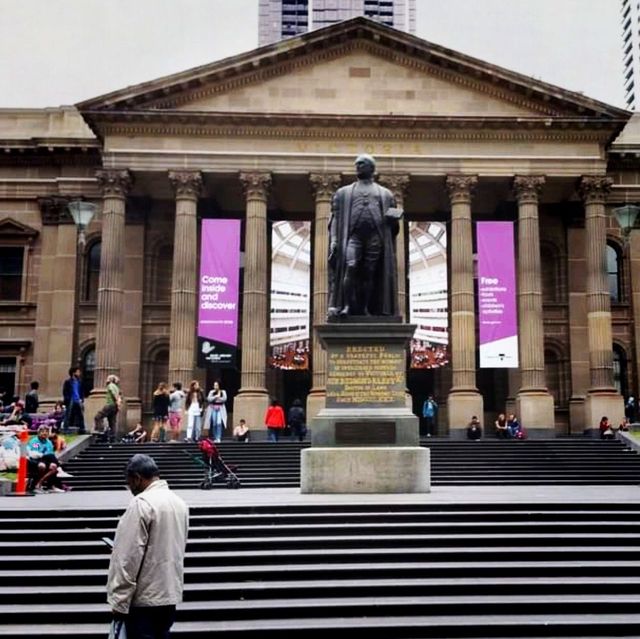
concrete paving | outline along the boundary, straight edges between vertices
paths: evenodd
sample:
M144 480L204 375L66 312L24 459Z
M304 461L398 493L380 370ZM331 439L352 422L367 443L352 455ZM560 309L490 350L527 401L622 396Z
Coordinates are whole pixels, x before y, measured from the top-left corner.
M566 503L624 503L635 504L640 503L640 485L618 486L510 486L434 486L429 494L343 494L335 495L301 494L299 488L277 488L228 490L223 488L211 491L193 490L180 490L176 491L190 506L245 506L266 505L273 506L292 505L363 504L379 505L392 504L449 504ZM120 491L69 492L62 494L41 494L30 497L0 497L0 510L24 510L125 508L132 495L124 488Z

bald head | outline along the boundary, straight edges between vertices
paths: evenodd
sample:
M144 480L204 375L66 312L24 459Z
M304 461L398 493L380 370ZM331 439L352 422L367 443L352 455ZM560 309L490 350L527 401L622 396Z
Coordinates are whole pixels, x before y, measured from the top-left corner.
M365 154L359 154L355 161L356 173L359 179L372 179L376 166L375 159L371 155Z

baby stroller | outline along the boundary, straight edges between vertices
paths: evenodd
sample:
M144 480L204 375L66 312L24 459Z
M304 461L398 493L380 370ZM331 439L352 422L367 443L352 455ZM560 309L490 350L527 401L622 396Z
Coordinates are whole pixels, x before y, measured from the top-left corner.
M198 446L201 452L201 462L205 469L205 475L200 485L201 490L211 490L215 482L225 482L227 487L231 489L237 489L241 485L240 481L234 472L235 468L227 465L221 457L217 447L211 439L203 439Z

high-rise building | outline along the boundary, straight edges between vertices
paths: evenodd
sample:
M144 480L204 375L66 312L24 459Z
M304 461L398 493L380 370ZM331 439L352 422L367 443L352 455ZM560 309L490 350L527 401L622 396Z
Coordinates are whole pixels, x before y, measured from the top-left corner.
M636 106L636 95L640 87L640 3L636 0L622 0L621 4L623 40L624 80L626 105L630 109L635 110Z
M400 30L415 34L416 12L416 0L260 0L259 9L259 42L261 46L345 20L358 16L364 16Z

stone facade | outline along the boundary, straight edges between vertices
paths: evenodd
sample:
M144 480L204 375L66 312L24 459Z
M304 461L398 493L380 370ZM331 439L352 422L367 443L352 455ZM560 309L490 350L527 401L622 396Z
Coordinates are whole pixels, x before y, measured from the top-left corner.
M24 394L31 379L39 379L43 398L57 399L69 364L76 361L91 370L98 388L111 370L121 375L132 419L149 409L151 389L158 380L211 382L212 373L195 368L195 275L199 218L232 217L243 219L244 281L241 369L222 378L236 401L234 420L245 417L252 427L261 427L261 413L276 383L266 370L269 219L313 220L313 319L318 324L324 312L326 225L332 189L352 179L354 155L363 151L377 156L379 177L403 203L407 220L448 222L451 236L449 251L452 365L409 386L417 406L420 394L434 392L441 405L439 433L459 432L473 412L489 421L506 406L525 411L531 424L550 433L581 433L603 410L612 420L622 417L622 393L638 396L640 371L635 349L640 339L640 239L634 231L626 245L611 212L616 205L638 201L640 138L620 136L630 113L471 58L359 18L279 44L86 101L73 108L0 111L0 250L23 250L20 293L0 303L0 375L13 376L16 393ZM508 372L477 370L472 223L491 219L517 222L521 369ZM80 196L97 204L99 213L87 230L87 244L80 252L65 203ZM309 412L315 415L323 404L326 364L315 340ZM405 241L400 237L399 272L405 269ZM406 311L406 280L398 293Z

